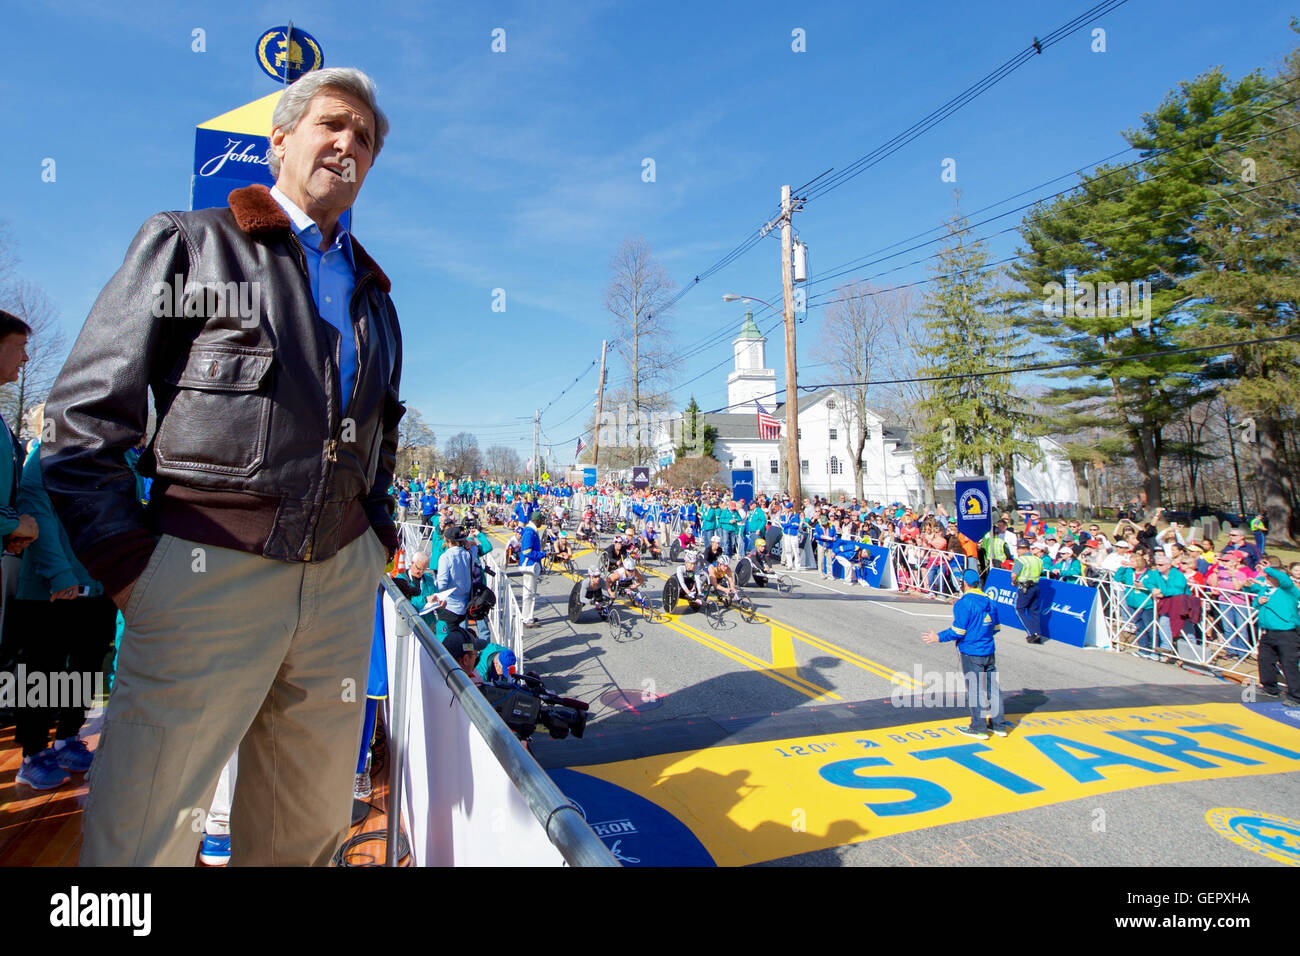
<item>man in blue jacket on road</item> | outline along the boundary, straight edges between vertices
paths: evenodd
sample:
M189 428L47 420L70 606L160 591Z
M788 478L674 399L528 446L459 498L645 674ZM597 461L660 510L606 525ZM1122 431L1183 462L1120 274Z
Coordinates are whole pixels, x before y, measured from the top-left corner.
M986 709L993 734L1005 738L1010 729L1004 715L995 658L995 636L998 629L991 601L981 589L978 572L969 568L962 574L963 593L954 606L953 625L939 633L929 632L922 636L923 642L930 644L956 640L966 681L968 702L971 710L970 728L957 728L963 735L985 740L990 736L983 715Z

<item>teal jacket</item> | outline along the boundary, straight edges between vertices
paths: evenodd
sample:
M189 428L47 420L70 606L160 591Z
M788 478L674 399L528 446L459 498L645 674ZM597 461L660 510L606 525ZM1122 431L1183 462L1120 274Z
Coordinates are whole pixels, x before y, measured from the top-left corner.
M73 553L68 534L53 509L44 487L40 462L40 445L38 441L22 470L17 499L17 511L33 516L39 526L39 536L24 552L16 596L21 600L48 601L53 593L75 586L89 587L91 596L103 595L103 586L92 578Z
M720 509L711 506L704 511L701 522L701 533L704 534L718 529L720 517Z
M1267 568L1264 573L1271 581L1265 581L1262 575L1244 585L1242 590L1256 593L1260 595L1256 602L1260 629L1270 631L1300 630L1300 591L1287 573L1273 568Z
M1164 597L1190 593L1185 577L1179 569L1171 567L1167 578L1162 577L1156 568L1151 568L1143 575L1142 584L1149 589L1159 589Z
M750 513L746 522L746 532L750 534L756 533L765 530L767 523L767 519L763 510L756 506Z
M19 524L19 517L23 512L14 506L20 482L24 458L21 445L16 437L4 421L0 418L0 536L9 534L16 530ZM5 450L9 451L11 460L5 462L3 454Z
M411 605L418 610L423 610L429 597L437 593L436 578L436 572L426 570L417 583L421 592L410 598ZM396 580L402 580L415 587L416 582L411 579L409 573L405 571L392 577Z
M1126 589L1124 599L1127 606L1136 609L1154 606L1154 599L1149 590L1144 589L1141 579L1134 585L1134 570L1130 567L1121 567L1114 574L1113 580L1121 584L1130 586Z
M740 516L738 511L734 509L728 509L720 513L719 528L734 533L738 533L740 528Z

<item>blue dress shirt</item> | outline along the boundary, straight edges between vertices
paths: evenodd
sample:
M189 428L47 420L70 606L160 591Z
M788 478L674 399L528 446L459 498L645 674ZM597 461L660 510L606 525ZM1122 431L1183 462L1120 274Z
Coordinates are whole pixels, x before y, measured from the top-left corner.
M309 274L312 295L320 317L339 332L340 412L345 412L350 400L355 381L358 361L356 339L349 308L356 282L355 266L349 232L340 225L336 229L332 243L323 253L320 249L322 234L315 222L276 187L272 187L271 195L288 215L295 234L304 250Z

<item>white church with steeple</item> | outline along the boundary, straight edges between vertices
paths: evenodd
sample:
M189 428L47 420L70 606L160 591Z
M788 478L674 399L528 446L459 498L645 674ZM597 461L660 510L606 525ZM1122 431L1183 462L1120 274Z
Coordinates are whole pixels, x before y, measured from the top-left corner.
M727 377L728 397L727 413L757 412L755 401L760 403L770 413L777 400L775 371L767 367L765 351L766 340L754 321L752 311L747 311L742 329L733 343L734 357L734 369Z
M860 417L846 395L837 389L825 388L799 395L799 466L803 494L834 498L842 494L852 496L855 486L852 459L859 434L864 436L861 461L866 501L921 504L924 486L915 466L910 437L905 429L886 425L884 417L870 408ZM742 327L733 342L734 367L727 377L727 409L701 416L718 431L713 454L721 464L722 481L730 484L733 471L751 471L755 490L773 495L782 491L781 470L785 453L785 384L778 390L776 371L766 366L766 340L747 310ZM1044 437L1037 438L1043 459L1036 463L1016 461L1017 500L1036 503L1078 501L1073 472L1059 445ZM781 439L759 438L756 401L783 424ZM661 467L672 462L677 437L664 426L656 436L655 444ZM953 478L941 470L935 488L951 502ZM993 477L994 497L1001 498L1001 478Z

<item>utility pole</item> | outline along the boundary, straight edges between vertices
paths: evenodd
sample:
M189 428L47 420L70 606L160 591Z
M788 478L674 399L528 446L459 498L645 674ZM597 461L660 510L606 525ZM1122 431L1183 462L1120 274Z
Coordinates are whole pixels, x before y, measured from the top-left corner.
M801 470L798 437L797 377L792 266L792 215L794 210L791 198L791 187L786 185L781 188L781 248L786 356L786 408L788 492L796 509L801 506L802 500L800 480Z
M605 382L605 375L607 340L602 340L602 347L600 369L597 390L596 416L593 440L593 467L598 468L599 441L601 428L601 422L603 411L603 390Z
M539 468L539 439L540 417L540 410L535 410L534 428L532 477L535 483L540 473Z

